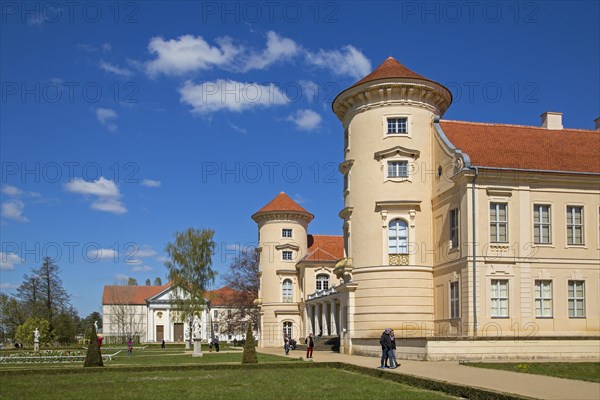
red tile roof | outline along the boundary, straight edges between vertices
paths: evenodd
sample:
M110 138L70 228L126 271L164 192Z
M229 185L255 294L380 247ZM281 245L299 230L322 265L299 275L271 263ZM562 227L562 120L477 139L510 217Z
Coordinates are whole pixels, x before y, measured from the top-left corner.
M444 132L453 145L469 156L472 165L500 168L542 170L551 171L580 172L600 173L600 131L567 129L551 130L539 127L454 121L445 121L441 120L440 124Z
M344 257L344 240L343 236L323 235L307 235L308 243L307 255L300 261L337 261Z
M161 286L141 286L119 285L110 285L104 287L102 305L117 305L121 304L134 305L146 305L146 300L158 294L171 286L171 281L165 285ZM212 306L226 306L236 303L238 292L225 286L217 290L205 292L205 298L211 300Z
M299 205L286 194L284 192L280 192L273 200L256 212L253 216L262 213L280 211L291 211L304 213L308 215L312 218L314 216L302 207Z
M412 71L390 56L372 72L353 85L356 86L366 82L374 81L379 79L396 78L410 78L428 80L430 80Z

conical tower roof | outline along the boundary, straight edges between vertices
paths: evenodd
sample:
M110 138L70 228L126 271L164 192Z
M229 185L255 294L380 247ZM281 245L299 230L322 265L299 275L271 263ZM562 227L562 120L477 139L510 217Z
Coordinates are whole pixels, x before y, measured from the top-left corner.
M268 213L285 212L289 212L294 213L303 214L311 220L315 217L312 214L302 207L292 199L284 192L280 192L274 199L267 204L254 214L253 213L252 218L256 220L256 217Z
M380 79L393 78L409 78L429 80L421 75L409 69L392 57L390 56L372 72L351 86L356 86L366 82L368 82Z

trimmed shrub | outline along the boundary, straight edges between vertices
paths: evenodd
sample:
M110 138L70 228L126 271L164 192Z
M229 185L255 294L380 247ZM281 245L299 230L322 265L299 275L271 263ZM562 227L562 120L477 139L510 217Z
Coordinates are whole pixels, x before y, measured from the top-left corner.
M97 340L98 339L96 330L94 325L92 329L89 339L88 347L86 357L84 363L84 367L103 367L103 363L99 346Z
M258 362L256 351L256 345L252 329L252 324L248 322L248 326L246 335L246 339L244 347L243 354L242 364L257 364Z

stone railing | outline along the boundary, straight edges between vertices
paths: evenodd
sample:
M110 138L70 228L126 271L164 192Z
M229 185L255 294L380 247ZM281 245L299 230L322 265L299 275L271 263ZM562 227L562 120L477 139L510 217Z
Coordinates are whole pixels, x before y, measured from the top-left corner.
M389 265L392 266L404 266L409 265L409 259L408 254L389 254Z
M311 300L322 297L337 293L337 291L335 287L335 285L334 285L327 289L319 290L318 289L315 293L307 295L307 300Z

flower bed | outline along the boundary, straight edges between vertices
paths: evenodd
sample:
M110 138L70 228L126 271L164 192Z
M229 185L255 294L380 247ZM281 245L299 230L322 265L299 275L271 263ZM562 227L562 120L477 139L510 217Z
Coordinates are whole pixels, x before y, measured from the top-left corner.
M0 364L16 364L39 363L64 363L83 362L85 359L85 355L83 351L75 350L46 350L38 352L22 352L14 353L4 357L0 357ZM106 354L102 355L103 361L109 361L121 351L117 351L115 354Z

